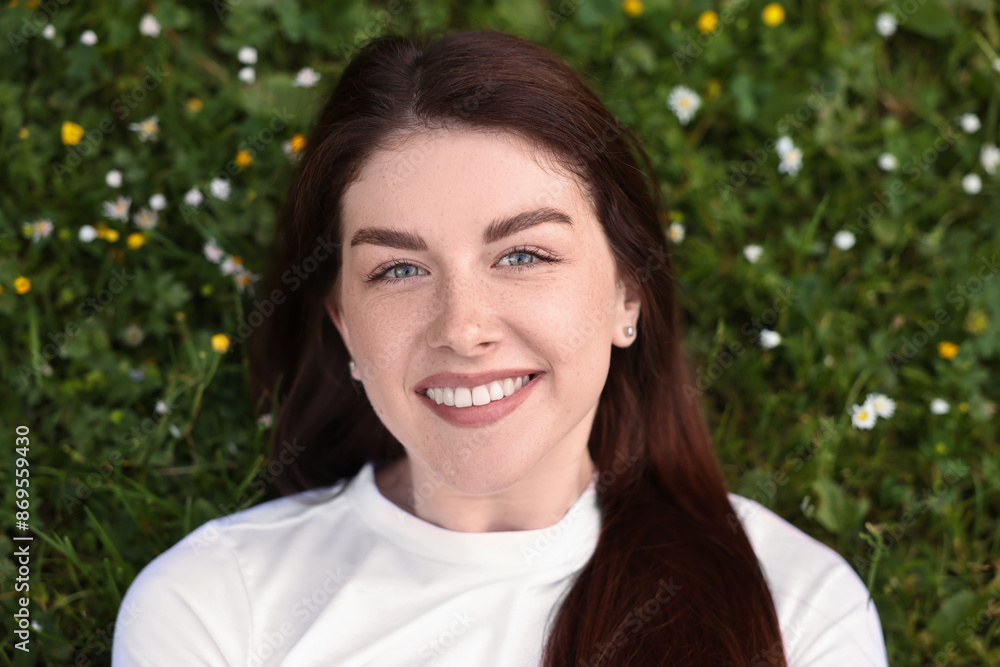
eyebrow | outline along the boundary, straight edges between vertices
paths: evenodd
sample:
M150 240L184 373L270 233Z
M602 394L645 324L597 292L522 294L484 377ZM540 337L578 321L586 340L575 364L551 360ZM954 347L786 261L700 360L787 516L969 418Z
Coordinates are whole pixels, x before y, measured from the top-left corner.
M523 212L504 218L499 218L490 223L483 235L483 243L488 245L540 224L551 222L572 226L572 220L565 212L549 207L544 207L537 209ZM411 251L426 251L428 247L424 239L417 234L396 229L377 227L367 227L359 230L352 236L350 247L362 244L369 244Z

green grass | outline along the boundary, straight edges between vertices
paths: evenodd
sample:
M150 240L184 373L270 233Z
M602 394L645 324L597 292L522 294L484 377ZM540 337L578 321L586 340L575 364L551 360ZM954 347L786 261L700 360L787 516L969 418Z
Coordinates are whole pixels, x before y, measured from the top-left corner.
M247 345L215 353L211 337L234 331L255 300L201 253L209 236L253 274L263 272L276 219L293 167L281 145L309 127L360 38L411 24L507 30L547 46L585 73L615 115L641 138L655 165L673 219L684 225L684 239L673 244L692 365L730 489L763 503L845 556L869 586L882 620L892 665L999 665L1000 482L996 404L1000 391L1000 177L980 164L981 147L998 142L1000 25L986 0L901 1L899 29L887 39L875 31L875 16L891 4L842 2L787 3L785 21L771 28L760 17L765 3L647 2L637 18L604 0L559 3L401 0L390 3L269 1L154 3L160 36L140 35L139 20L151 5L135 2L53 3L32 10L24 0L0 8L0 26L7 42L0 58L0 359L2 436L12 450L17 425L29 426L31 488L33 653L24 654L5 642L0 664L108 664L114 617L121 597L140 568L204 521L251 506L264 497L267 433L249 399ZM0 541L3 626L14 631L14 454L0 471L5 500ZM126 242L137 225L105 217L101 202L131 196L134 214L157 192L167 197L157 225L134 250ZM866 430L853 427L850 408L879 392L896 401L896 413ZM667 95L679 84L701 95L702 105L685 126L667 106ZM773 143L783 134L803 153L798 174L781 174ZM259 51L254 84L240 82L237 51L248 44ZM229 169L232 192L226 201L209 196L210 179ZM158 141L144 143L128 125L158 116ZM705 9L722 14L716 32L702 36L694 26ZM312 89L293 86L294 74L309 65L323 77ZM779 346L765 350L751 331L762 325L781 334ZM85 131L80 145L64 145L60 131L67 120ZM55 228L35 243L22 226L46 218ZM846 228L857 238L849 250L834 247L833 235ZM77 236L84 224L111 230L88 243ZM956 119L974 112L982 128L966 134ZM888 151L898 159L896 171L880 170L877 158ZM182 203L192 186L206 197L201 207ZM962 178L977 173L982 191L966 193ZM764 249L756 264L743 255L751 243ZM118 189L104 182L112 168L124 175ZM951 404L946 415L929 410L935 397ZM234 163L240 149L252 149L252 165ZM88 27L99 37L92 47L78 41ZM956 357L941 356L945 340L958 346ZM20 276L30 279L30 291L17 294Z

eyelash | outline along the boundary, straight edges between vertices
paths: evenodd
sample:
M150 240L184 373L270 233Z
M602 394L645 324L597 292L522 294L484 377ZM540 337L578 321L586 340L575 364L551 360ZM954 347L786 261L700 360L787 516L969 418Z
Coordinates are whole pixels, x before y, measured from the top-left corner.
M501 259L517 254L526 254L534 256L541 260L527 264L503 267L518 271L530 269L540 264L559 262L559 258L543 252L537 248L526 246L520 246L507 251ZM410 278L389 278L384 275L390 270L399 266L416 266L411 263L400 260L378 268L373 273L366 277L366 283L377 283L392 284L406 281Z

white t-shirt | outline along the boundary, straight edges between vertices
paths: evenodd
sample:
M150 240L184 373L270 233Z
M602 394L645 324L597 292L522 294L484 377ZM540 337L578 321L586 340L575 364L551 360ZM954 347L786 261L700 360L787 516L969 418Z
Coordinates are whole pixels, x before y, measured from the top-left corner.
M375 483L372 464L368 462L354 479L274 500L203 524L143 568L126 593L116 621L112 655L112 667L222 665L240 666L439 667L536 667L555 607L596 548L601 516L593 480L558 524L539 530L469 533L444 529L405 512L382 495ZM772 592L790 665L797 667L887 666L887 657L879 617L862 581L840 555L753 500L728 494L755 548ZM312 507L299 502L299 498L322 502ZM343 495L333 495L346 484Z

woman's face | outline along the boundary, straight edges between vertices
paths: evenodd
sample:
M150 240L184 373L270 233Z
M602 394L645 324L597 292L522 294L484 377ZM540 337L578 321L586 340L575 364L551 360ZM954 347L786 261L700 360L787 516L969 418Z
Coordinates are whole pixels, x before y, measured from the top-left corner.
M611 345L628 346L635 338L624 335L623 328L637 322L639 306L631 291L618 281L608 241L576 180L514 136L440 130L411 137L397 150L376 153L345 193L342 204L342 274L326 306L358 368L353 375L363 382L367 398L386 427L405 447L412 462L434 471L454 491L472 494L496 493L523 479L539 479L589 459L586 447L595 412L609 369ZM481 406L492 382L527 374L538 374L520 390ZM448 406L447 388L472 388L470 407ZM507 226L494 223L523 213L540 224ZM445 403L439 404L421 390L428 385L441 388ZM474 378L429 378L442 373L488 375ZM468 402L469 393L455 391L456 403Z

